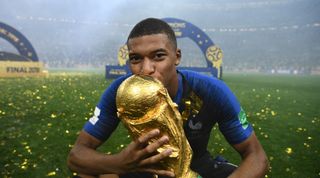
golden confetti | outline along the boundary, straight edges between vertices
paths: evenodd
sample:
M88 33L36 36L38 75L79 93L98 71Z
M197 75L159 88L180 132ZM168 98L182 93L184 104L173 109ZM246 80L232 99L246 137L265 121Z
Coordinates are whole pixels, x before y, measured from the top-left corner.
M270 156L269 159L271 161L275 158L272 156Z
M46 166L48 162L59 161L56 157L51 158L50 151L58 143L60 148L69 151L73 147L74 137L80 133L78 131L81 126L73 127L74 120L89 120L94 110L96 102L106 85L110 85L110 81L106 82L104 78L99 76L104 83L93 90L91 86L86 90L84 85L87 81L77 77L73 77L68 73L64 73L65 77L59 73L58 80L50 78L33 80L24 78L10 79L11 86L7 84L5 79L0 79L0 83L7 87L4 89L0 87L2 92L10 91L0 98L0 103L4 107L0 107L0 121L13 122L3 129L3 138L0 142L5 154L0 159L4 159L3 170L1 175L5 177L19 177L19 175L28 175L35 170L40 177L52 176L55 177L64 177L59 173L64 174L65 166L58 170L54 167ZM320 125L320 115L314 107L317 102L309 99L303 92L297 93L289 88L276 86L272 88L261 86L247 85L255 87L248 88L244 91L236 89L239 94L240 100L246 108L249 118L248 118L263 143L269 151L268 158L271 163L276 164L280 160L284 162L284 167L274 165L272 172L270 166L267 177L278 175L278 177L303 177L303 174L295 162L290 162L293 158L287 158L295 155L294 159L308 160L314 165L313 159L308 159L313 155L319 155L320 151L316 145L317 137L316 132ZM117 142L105 151L107 155L115 153L121 144L126 145L131 140L129 135L124 134L120 137L126 142ZM214 135L215 140L211 143L215 149L209 150L219 154L227 152L225 147L219 143L224 137ZM267 148L272 146L269 142L271 138L284 140L277 146L281 147L279 156L277 150ZM315 171L307 174L307 177L315 177L320 176L320 171ZM66 142L60 143L60 138L64 135L68 137ZM278 134L279 130L274 127L276 125L278 129L283 129L283 134ZM78 174L70 172L69 178ZM246 97L248 94L252 95L249 101ZM23 85L23 81L27 81L28 85ZM214 127L213 130L218 131L219 127ZM33 119L29 116L34 116L39 119ZM295 140L295 144L292 144L292 140ZM33 130L33 126L38 129ZM90 111L91 115L87 115ZM23 125L27 123L31 125ZM252 105L249 103L256 103Z
M221 154L224 152L224 148L220 148L222 149L218 152Z
M56 174L56 172L54 171L50 172L46 175L49 176L55 176Z
M300 132L303 131L303 128L299 127L300 128L297 128L296 132Z
M56 114L52 113L50 117L52 118L56 118L58 116Z
M27 168L27 166L24 166L24 165L20 167L21 169L26 170Z
M291 155L293 151L292 148L288 147L289 148L286 148L285 152L290 155L290 153Z
M25 166L26 164L27 166L28 160L26 159L24 159L24 161L21 165Z

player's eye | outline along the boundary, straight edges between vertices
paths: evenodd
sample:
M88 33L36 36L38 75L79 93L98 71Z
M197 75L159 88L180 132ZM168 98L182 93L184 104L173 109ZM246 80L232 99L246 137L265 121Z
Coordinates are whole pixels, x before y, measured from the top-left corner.
M159 52L155 54L154 59L157 60L163 60L165 58L166 54L162 52Z
M141 61L141 57L140 57L136 55L131 55L133 56L129 56L129 62L135 64L135 63L139 63Z

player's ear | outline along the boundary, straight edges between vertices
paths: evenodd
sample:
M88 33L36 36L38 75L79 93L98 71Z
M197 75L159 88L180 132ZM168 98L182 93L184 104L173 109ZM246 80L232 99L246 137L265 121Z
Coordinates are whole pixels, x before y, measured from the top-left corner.
M175 64L176 66L180 64L181 56L181 51L178 47L176 50L176 59Z

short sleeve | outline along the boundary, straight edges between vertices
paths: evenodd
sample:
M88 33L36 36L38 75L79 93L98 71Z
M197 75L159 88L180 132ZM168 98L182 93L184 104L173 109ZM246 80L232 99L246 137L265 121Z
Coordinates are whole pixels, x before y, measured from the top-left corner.
M121 77L113 82L104 92L100 100L95 109L94 114L85 124L83 129L88 133L98 139L102 141L104 141L109 138L109 137L112 133L117 127L120 121L117 116L116 103L115 99L116 97L117 90L119 86L122 82L124 80L129 76L127 75L122 77Z
M250 123L248 122L245 111L241 108L240 104L233 93L231 91L222 81L219 81L218 87L217 87L215 96L217 101L216 106L219 108L218 121L219 128L222 133L226 139L230 144L237 144L242 142L248 138L252 134L253 129Z

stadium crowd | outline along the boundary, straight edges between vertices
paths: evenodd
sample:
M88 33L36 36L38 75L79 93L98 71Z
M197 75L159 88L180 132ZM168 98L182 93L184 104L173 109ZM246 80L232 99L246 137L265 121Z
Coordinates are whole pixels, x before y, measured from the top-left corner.
M204 11L211 10L216 7L208 1L208 6L189 6L187 2L184 6L194 16L184 20L188 21L201 28L223 51L223 71L243 71L277 73L311 73L315 70L319 70L320 62L320 46L318 38L320 31L320 24L311 3L304 3L300 1L268 1L252 3L237 2L223 3L212 13L212 17L196 21ZM79 15L75 16L71 13L69 19L60 14L53 15L48 12L43 12L43 17L34 12L29 12L32 16L22 16L20 11L16 11L17 16L12 17L9 24L24 34L32 43L40 59L49 68L103 68L107 65L118 65L117 55L119 48L125 43L128 32L132 26L127 22L134 22L133 17L115 19L111 22L104 22L101 16L95 21L83 19ZM179 39L178 43L182 50L182 61L181 66L202 67L207 66L203 55L196 44L189 39ZM310 9L302 16L293 16L288 13L283 13L283 8L293 13L300 9ZM0 43L0 50L7 50L3 46L3 39ZM259 16L252 16L249 12L253 14L259 14ZM7 52L16 52L11 49ZM182 16L188 16L180 12ZM60 7L59 2L56 8Z

